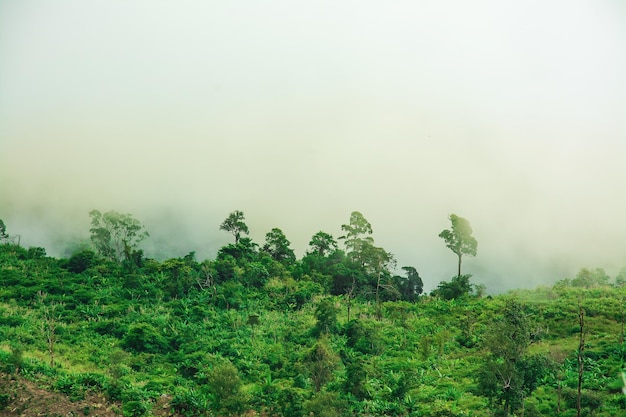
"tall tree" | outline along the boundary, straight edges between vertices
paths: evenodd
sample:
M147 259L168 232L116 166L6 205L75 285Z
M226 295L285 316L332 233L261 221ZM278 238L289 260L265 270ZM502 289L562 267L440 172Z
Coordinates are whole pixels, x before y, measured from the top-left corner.
M472 229L469 222L465 219L454 214L450 214L449 218L451 222L451 229L447 229L442 231L438 236L444 239L446 246L456 254L458 258L458 276L461 276L461 270L462 256L465 255L476 256L477 250L477 240L472 235Z
M387 282L391 275L389 272L390 266L396 264L393 255L382 248L376 247L372 245L367 245L367 261L370 272L376 279L375 293L376 309L376 313L378 320L382 319L382 310L380 294L382 289L396 289Z
M402 299L406 301L416 301L419 296L423 291L423 282L416 268L409 266L405 266L401 268L405 273L406 277L396 276L394 277L395 285Z
M507 300L503 310L496 321L492 324L483 339L483 346L490 353L478 373L478 389L481 394L491 399L494 405L499 404L502 408L501 415L508 416L523 406L524 398L528 396L535 390L539 383L553 369L553 363L544 355L528 355L527 351L531 341L531 330L532 325L522 305L514 300Z
M6 231L6 226L2 219L0 219L0 242L2 242L8 240L9 236Z
M577 353L578 372L577 395L577 417L580 417L581 413L582 399L582 387L584 371L584 358L585 340L586 330L584 318L585 318L585 311L580 304L580 300L578 304L578 309L579 329L579 345Z
M97 210L92 210L89 214L91 218L91 240L98 252L103 256L111 260L119 262L125 257L130 260L136 252L138 244L144 239L149 236L143 225L129 214L121 214L115 211L110 211L103 214Z
M229 215L220 226L220 230L223 230L233 234L235 238L235 244L238 243L242 233L247 235L249 232L248 227L245 222L244 213L241 211L237 210L229 214Z
M274 228L266 234L266 242L262 249L271 255L274 260L281 262L293 262L296 258L294 253L290 246L290 242L280 228Z
M312 237L309 243L310 248L307 254L313 254L324 257L333 252L337 249L337 243L333 237L333 236L329 234L322 231L319 231Z
M309 351L306 356L305 365L308 368L311 380L316 391L319 392L324 385L333 379L333 373L340 363L340 359L333 351L328 335L323 335L314 345Z
M365 260L363 256L365 251L371 246L373 245L373 239L370 235L373 233L371 225L360 212L355 211L351 213L349 224L342 225L341 228L346 234L338 239L344 239L348 256L354 261L359 263L364 267Z

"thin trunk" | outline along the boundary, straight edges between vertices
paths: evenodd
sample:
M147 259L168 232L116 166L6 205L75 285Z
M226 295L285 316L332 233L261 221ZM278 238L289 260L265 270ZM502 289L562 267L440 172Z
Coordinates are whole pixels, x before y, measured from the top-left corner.
M376 293L376 315L379 322L382 318L382 311L380 301L380 290L381 272L379 271L377 280Z
M47 327L46 330L48 342L48 346L50 361L50 367L54 369L55 363L55 350L54 350L56 339L55 332L56 324L54 318L50 317L47 319L48 323L44 325Z
M584 319L585 311L579 304L579 315L578 313L580 330L579 337L579 346L577 358L578 360L578 375L577 398L577 417L581 417L581 408L582 388L582 384L584 368L584 357L583 357L585 338L585 328Z
M510 401L508 397L505 401L504 408L504 413L505 417L507 417L509 416L510 408Z
M460 278L461 274L461 270L462 256L461 254L460 254L458 254L458 275Z
M350 290L347 294L348 299L347 304L347 321L350 322L351 304L352 295L354 291L355 287L355 277L353 276L352 286L351 286Z
M623 349L624 343L624 300L622 297L622 331L620 335L619 342Z

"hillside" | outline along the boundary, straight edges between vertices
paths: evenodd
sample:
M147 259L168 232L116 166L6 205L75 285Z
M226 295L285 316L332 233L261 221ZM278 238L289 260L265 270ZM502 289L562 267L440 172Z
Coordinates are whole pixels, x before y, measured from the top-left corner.
M215 260L196 261L193 254L160 262L144 258L140 252L128 252L119 260L109 259L86 248L65 259L47 257L43 248L25 248L10 243L0 244L0 406L2 415L58 415L191 416L261 415L266 416L491 416L495 415L540 416L576 416L579 378L581 415L608 416L626 415L626 398L622 392L621 373L624 368L624 300L626 289L617 282L612 284L598 271L582 271L577 277L551 286L485 297L471 285L471 277L459 275L425 296L412 268L403 269L406 277L391 274L392 268L360 266L340 250L312 251L299 261L272 246L261 247L242 237L237 243L223 247Z

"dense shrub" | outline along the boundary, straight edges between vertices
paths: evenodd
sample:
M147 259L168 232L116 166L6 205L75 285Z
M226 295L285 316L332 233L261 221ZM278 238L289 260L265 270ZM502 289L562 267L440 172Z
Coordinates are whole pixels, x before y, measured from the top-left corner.
M151 325L147 323L135 323L130 325L127 332L122 341L122 347L138 352L153 353L163 353L167 351L169 346L167 340Z

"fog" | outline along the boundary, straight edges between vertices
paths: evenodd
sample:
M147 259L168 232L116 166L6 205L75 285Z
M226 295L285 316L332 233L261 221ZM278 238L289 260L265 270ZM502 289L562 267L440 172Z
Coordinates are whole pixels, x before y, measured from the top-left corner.
M152 236L143 243L147 256L163 259L195 251L199 259L211 258L233 237L217 228L232 210L243 210L253 239L260 244L271 227L281 228L300 257L313 234L321 229L338 237L353 210L361 211L373 226L375 243L394 254L400 266L416 266L429 290L456 273L456 259L438 236L452 212L469 219L479 246L477 257L464 259L464 270L491 292L546 284L574 275L581 267L603 267L612 276L626 263L626 199L623 193L626 182L626 5L620 1L334 1L298 2L271 0L261 2L45 1L1 2L0 7L0 217L25 246L43 246L53 256L66 256L89 235L89 210L129 212L146 226Z

